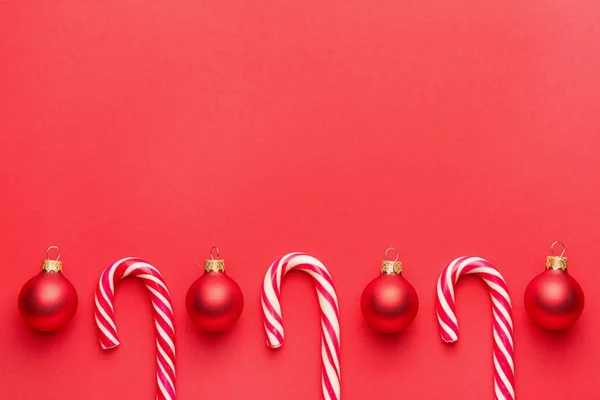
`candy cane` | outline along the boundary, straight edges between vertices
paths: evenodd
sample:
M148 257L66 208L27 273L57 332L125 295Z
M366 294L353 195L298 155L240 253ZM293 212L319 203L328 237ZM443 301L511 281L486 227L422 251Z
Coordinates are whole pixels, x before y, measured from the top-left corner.
M340 400L340 338L339 309L337 297L331 276L324 265L315 258L303 253L290 253L272 264L265 275L263 289L261 298L263 311L264 325L267 336L267 344L274 349L283 346L284 337L283 322L280 301L280 289L282 277L291 270L299 270L308 273L314 280L321 310L322 342L321 348L322 362L322 391L324 400Z
M114 322L114 310L113 305L115 285L120 280L129 276L133 276L142 280L149 291L153 307L156 331L157 359L157 400L175 400L176 396L175 391L175 336L173 320L173 310L171 305L169 292L162 276L156 268L141 259L135 258L126 258L116 262L103 271L95 295L95 318L98 330L98 335L101 346L104 350L116 347L120 344L118 339L116 326Z
M484 259L475 257L462 257L455 260L444 269L437 283L437 297L436 308L442 340L449 343L457 341L459 332L455 308L455 300L454 287L462 275L473 274L479 276L488 286L493 306L493 335L494 339L493 358L495 371L494 376L495 400L515 400L514 385L514 366L513 357L514 353L513 336L512 310L511 301L506 282L496 267Z

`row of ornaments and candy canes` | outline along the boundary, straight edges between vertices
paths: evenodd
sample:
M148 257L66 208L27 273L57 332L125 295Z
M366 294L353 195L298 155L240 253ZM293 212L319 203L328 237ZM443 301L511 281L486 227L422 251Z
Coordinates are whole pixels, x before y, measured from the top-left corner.
M41 272L29 280L23 287L19 295L18 303L20 314L28 325L35 330L42 332L53 332L67 325L74 315L78 305L78 298L76 290L69 280L63 275L63 266L60 260L60 249L56 246L51 246L46 252L47 258L42 261ZM225 261L219 258L220 253L218 247L213 247L210 252L210 259L205 260L205 273L190 286L186 298L186 307L188 314L196 326L208 332L223 332L233 325L239 318L242 312L244 303L242 291L235 281L225 274ZM156 282L163 280L156 268L152 267L141 278ZM97 308L106 297L97 295L95 300ZM56 259L50 259L50 253L53 249L57 251ZM114 283L110 289L114 291ZM161 285L165 290L167 285Z
M156 335L157 383L157 399L174 400L176 396L175 349L175 331L172 305L168 288L158 269L141 259L132 257L119 260L105 269L100 278L95 295L95 320L102 349L110 349L119 345L113 303L116 284L122 279L132 276L140 279L148 289L154 313ZM511 299L506 282L496 267L484 259L476 257L460 257L451 262L442 272L437 283L436 311L442 340L454 343L458 338L458 324L455 308L455 287L462 275L472 274L478 276L487 284L492 301L493 329L494 398L500 400L514 400L514 349ZM265 275L261 299L267 343L272 348L283 346L284 332L280 301L281 279L292 270L304 271L312 277L320 304L322 333L322 397L327 400L340 400L340 338L339 307L333 280L326 267L318 259L303 253L291 253L273 262ZM546 329L561 330L570 327L581 315L584 305L584 296L581 287L568 273L564 244L555 241L547 258L546 270L532 280L525 291L525 308L533 320ZM20 293L18 302L20 312L27 324L35 330L49 332L54 331L68 324L77 309L78 298L75 288L63 275L59 252L55 260L50 260L49 251L59 249L53 245L47 252L47 259L42 262L42 271L26 283ZM186 297L186 310L196 326L209 332L221 332L232 326L240 316L243 308L243 295L238 285L226 275L224 261L219 258L219 249L213 246L210 259L205 261L205 273L191 285ZM381 274L366 286L361 299L361 308L366 321L376 331L393 334L402 331L412 323L418 311L418 299L415 289L402 275L402 266L397 257L392 261L387 256L392 249L388 249L381 267ZM560 255L554 255L555 245L561 245L563 249Z
M584 295L580 285L567 271L568 267L568 259L564 256L566 248L562 242L554 242L550 248L551 255L547 257L546 270L534 278L527 286L524 297L524 302L526 310L532 319L543 328L550 330L565 330L574 324L580 316L584 307ZM382 263L380 275L368 284L362 295L361 302L362 313L369 325L376 330L383 333L397 333L408 327L417 315L419 305L417 294L414 288L402 275L402 263L398 261L398 254L395 249L391 248L386 251L386 259ZM563 248L560 255L555 255L555 248L558 244ZM395 260L389 260L388 255L390 251L396 252ZM438 298L440 295L440 288L438 284ZM492 281L499 285L504 283Z

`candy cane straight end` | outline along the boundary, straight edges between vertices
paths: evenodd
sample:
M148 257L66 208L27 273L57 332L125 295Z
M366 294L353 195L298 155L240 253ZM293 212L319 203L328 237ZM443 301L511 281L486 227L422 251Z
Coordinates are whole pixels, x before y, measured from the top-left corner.
M269 348L276 349L277 349L283 346L283 336L282 334L277 332L273 332L269 327L265 325L266 337L266 344Z
M103 350L108 350L113 349L119 346L120 344L120 342L117 342L117 343L109 345L106 345L102 343L100 343L102 351Z
M271 343L268 339L266 342L267 346L273 349L278 349L282 347L283 345L283 343Z
M452 277L447 273L452 271L452 268L458 259L457 259L444 269L439 278L437 284L437 296L436 313L438 321L439 330L442 341L446 343L455 343L458 339L458 329L456 321L450 320L448 316L450 314L455 315L452 282L447 282ZM445 297L450 291L451 293L452 301L449 302L445 301Z
M457 337L451 337L447 335L441 334L441 338L444 343L451 344L455 343L459 340L458 339Z
M265 325L265 330L267 334L267 338L266 343L268 347L275 349L282 347L284 343L283 332L280 332L274 331L269 327Z

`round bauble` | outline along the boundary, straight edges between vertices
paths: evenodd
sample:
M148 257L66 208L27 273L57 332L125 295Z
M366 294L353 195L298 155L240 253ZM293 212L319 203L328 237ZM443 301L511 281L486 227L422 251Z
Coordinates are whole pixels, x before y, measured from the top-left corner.
M187 293L186 300L186 309L189 316L195 325L202 330L215 333L223 332L232 327L239 318L243 309L244 301L242 292L238 284L225 273L223 260L210 259L206 261L205 273L192 284Z
M391 261L386 259L382 263L381 274L369 283L363 291L361 299L361 310L367 324L376 331L383 333L398 333L407 328L414 320L418 312L419 306L418 296L416 290L402 275L402 264L396 260Z
M51 332L66 326L73 317L77 309L78 303L77 292L72 284L62 273L62 263L57 260L44 260L42 267L42 272L27 281L21 290L18 299L18 306L20 313L27 325L35 330L43 332Z
M527 313L541 327L550 330L562 330L571 327L578 319L583 312L585 300L583 291L580 285L568 272L568 259L564 257L565 249L564 244L560 242L554 242L551 248L552 255L547 257L546 270L538 275L530 282L525 291L524 302ZM555 245L561 245L563 250L560 256L554 256L554 249Z

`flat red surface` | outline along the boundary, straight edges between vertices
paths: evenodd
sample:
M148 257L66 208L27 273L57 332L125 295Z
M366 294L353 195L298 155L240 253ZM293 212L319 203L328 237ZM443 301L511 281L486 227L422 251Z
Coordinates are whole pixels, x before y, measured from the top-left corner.
M141 256L161 269L172 291L178 332L178 399L320 399L318 305L309 278L296 273L282 285L286 343L278 352L266 348L258 299L263 275L271 261L299 249L323 260L336 281L341 306L343 399L492 399L491 310L483 283L465 278L457 293L461 340L452 347L439 340L434 312L434 286L441 269L456 256L475 255L489 259L502 270L513 294L516 343L516 387L518 399L600 399L599 285L600 189L600 3L596 1L365 1L349 0L268 2L225 1L15 1L0 2L0 241L3 276L0 282L0 399L152 399L155 391L153 328L149 302L142 285L132 280L118 286L116 308L122 346L107 354L98 349L93 318L93 294L98 277L106 265L124 256ZM567 243L572 273L587 294L586 310L578 324L567 333L551 335L535 328L525 314L522 297L528 281L543 270L548 247L556 239ZM65 274L77 287L81 306L69 327L52 336L41 336L26 329L17 313L17 295L23 283L37 272L46 247L53 243L62 246ZM400 337L382 337L367 330L359 312L359 298L364 285L377 275L382 253L389 245L400 248L406 276L417 288L422 307L412 327ZM185 294L212 244L220 246L231 276L241 285L247 302L241 319L232 331L219 337L195 332L184 311Z

